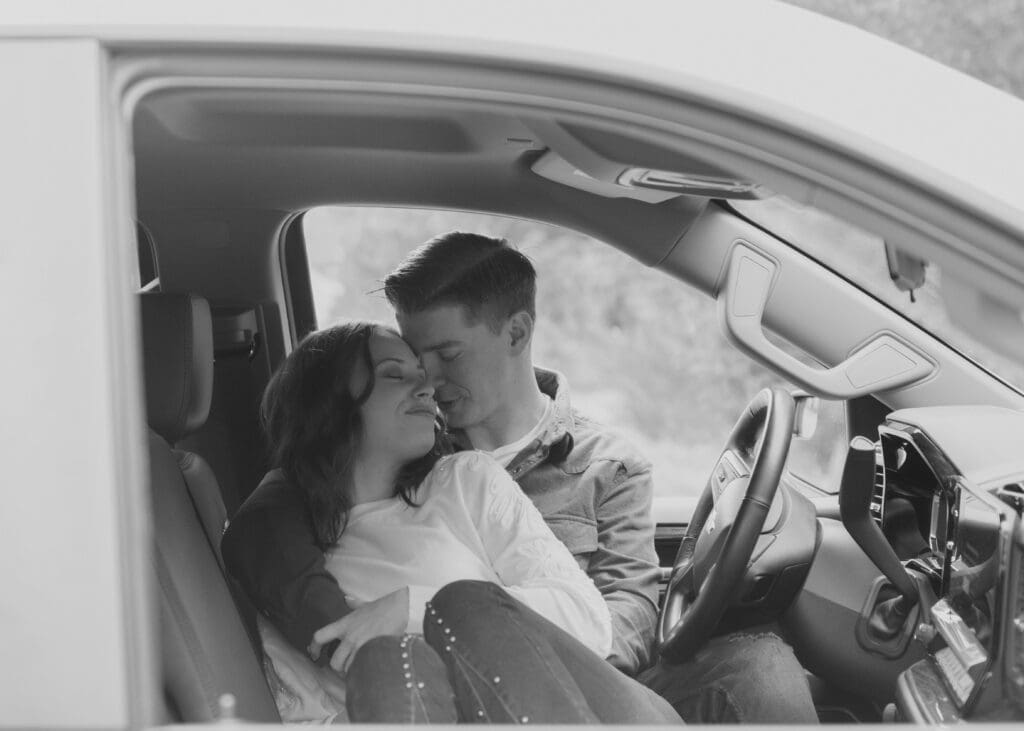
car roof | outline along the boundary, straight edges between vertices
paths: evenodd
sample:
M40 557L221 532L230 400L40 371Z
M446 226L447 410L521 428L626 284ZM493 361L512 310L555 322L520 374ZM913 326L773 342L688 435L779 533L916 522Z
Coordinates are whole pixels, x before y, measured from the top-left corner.
M805 139L811 136L852 156L881 161L929 186L951 193L966 204L1024 231L1024 166L1005 163L1024 158L1024 101L873 35L804 10L776 2L739 0L685 5L656 2L521 3L505 6L444 0L428 4L399 2L357 3L309 2L296 5L189 2L158 7L129 3L95 3L83 8L44 3L7 11L3 36L92 36L116 45L270 46L297 49L341 45L352 48L388 48L475 57L482 63L541 65L567 68L698 99L749 118L762 118Z

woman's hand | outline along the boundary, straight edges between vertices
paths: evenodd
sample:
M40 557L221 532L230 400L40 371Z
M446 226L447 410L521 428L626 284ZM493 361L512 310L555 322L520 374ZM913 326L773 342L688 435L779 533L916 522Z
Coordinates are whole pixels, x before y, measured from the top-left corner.
M402 635L408 623L409 603L409 594L407 586L361 606L340 619L317 630L308 649L312 659L316 661L325 645L337 640L339 644L330 660L330 665L335 671L346 672L360 647L369 640L380 635Z

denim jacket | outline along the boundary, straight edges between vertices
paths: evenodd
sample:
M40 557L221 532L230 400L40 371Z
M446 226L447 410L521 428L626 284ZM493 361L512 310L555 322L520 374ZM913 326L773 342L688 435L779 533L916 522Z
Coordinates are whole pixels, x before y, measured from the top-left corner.
M570 550L604 596L612 615L614 640L609 662L631 675L650 664L656 628L659 568L654 545L654 523L652 515L653 486L650 465L629 443L572 409L567 385L560 373L536 368L538 387L554 400L554 413L546 432L514 457L506 469L539 509L552 531Z
M507 469L540 511L556 536L567 546L601 592L612 615L614 639L608 661L633 676L650 663L656 623L658 564L655 552L650 466L627 443L571 409L565 378L553 372L536 369L539 388L553 398L555 411L547 432L513 458ZM341 588L325 567L324 554L316 545L300 491L274 471L269 474L233 516L220 544L228 573L236 580L255 607L275 625L296 648L304 651L315 631L350 611Z

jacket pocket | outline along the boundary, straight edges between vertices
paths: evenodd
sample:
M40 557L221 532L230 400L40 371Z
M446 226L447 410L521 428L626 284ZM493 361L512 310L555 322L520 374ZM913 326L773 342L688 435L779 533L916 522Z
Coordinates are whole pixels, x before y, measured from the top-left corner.
M577 518L558 516L552 516L545 519L548 525L556 537L564 544L584 569L588 566L590 556L598 549L597 524Z

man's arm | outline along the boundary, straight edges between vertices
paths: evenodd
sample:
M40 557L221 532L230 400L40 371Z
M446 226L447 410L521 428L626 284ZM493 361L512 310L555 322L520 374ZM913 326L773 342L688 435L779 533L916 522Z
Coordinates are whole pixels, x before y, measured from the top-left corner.
M228 573L236 580L257 609L273 623L297 649L305 653L315 631L349 613L350 609L336 580L325 568L324 554L316 544L301 494L283 479L265 479L239 509L222 538L221 549Z
M591 556L588 573L602 593L612 615L614 638L611 655L607 659L616 667L633 676L651 663L656 632L659 568L654 542L655 527L652 515L653 483L649 464L643 463L619 463L613 478L597 488L595 508L598 526L598 548Z

